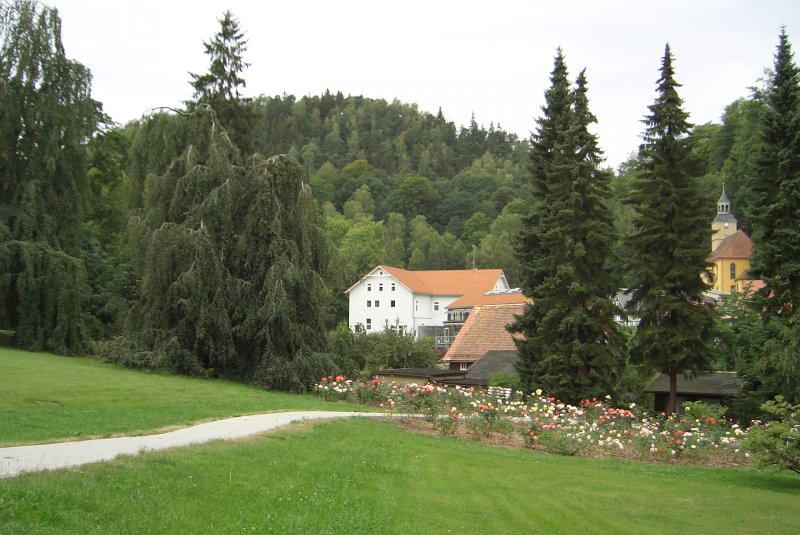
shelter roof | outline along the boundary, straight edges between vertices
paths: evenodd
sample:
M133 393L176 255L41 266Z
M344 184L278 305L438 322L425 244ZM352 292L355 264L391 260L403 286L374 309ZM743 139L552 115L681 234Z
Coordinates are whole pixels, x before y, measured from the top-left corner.
M739 393L743 380L734 372L705 372L688 379L682 375L677 376L677 393L683 395L707 395L730 396ZM644 393L669 393L669 376L661 372L645 388Z

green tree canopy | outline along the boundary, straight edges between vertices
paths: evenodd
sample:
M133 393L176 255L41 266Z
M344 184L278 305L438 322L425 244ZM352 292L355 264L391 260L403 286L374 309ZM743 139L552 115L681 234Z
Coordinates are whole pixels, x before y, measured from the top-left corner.
M765 96L766 104L764 127L764 143L758 170L752 181L755 209L752 214L754 251L749 272L753 277L764 281L765 287L759 290L760 304L769 315L780 314L786 318L800 317L800 227L798 223L800 219L800 141L800 73L794 62L790 43L784 29L781 33L774 67Z
M85 350L87 345L83 299L86 292L86 273L82 260L84 206L89 194L86 145L102 117L100 104L91 98L91 73L82 64L67 58L61 39L61 21L56 11L34 1L19 0L0 5L0 327L16 330L16 343L28 349L73 353Z
M319 377L341 366L327 355L324 331L331 257L316 204L301 167L285 155L266 159L256 154L242 162L210 110L203 109L187 114L153 116L141 127L131 151L135 158L148 158L140 146L153 147L152 133L187 140L184 150L169 155L155 153L153 161L170 162L133 182L143 184L142 207L129 222L129 250L142 260L137 266L140 280L139 299L133 303L127 335L158 366L182 373L214 373L241 378L268 388L303 390ZM142 162L134 162L133 169L145 168ZM173 149L167 144L161 151Z
M527 388L543 387L562 399L573 401L614 390L624 357L621 336L614 318L618 311L611 300L619 286L616 276L607 268L611 256L612 228L611 214L604 200L609 194L609 173L598 168L603 156L594 137L587 128L596 120L588 108L587 85L584 73L579 76L574 91L570 86L564 57L559 49L537 129L531 140L531 175L536 202L532 212L525 220L517 250L522 270L522 288L532 301L509 329L513 332L522 332L526 337L518 342L518 368L521 380Z
M633 222L635 230L629 241L632 252L629 265L630 286L633 290L631 313L640 316L632 357L659 369L670 376L670 412L676 412L676 374L708 369L713 358L712 343L715 331L715 319L713 311L703 303L703 294L709 287L702 276L707 270L708 241L710 232L705 208L696 178L692 176L690 125L677 90L680 85L675 81L671 50L667 44L662 63L655 102L649 106L650 114L645 117L646 128L638 159L641 171L631 179L629 201L635 212Z
M205 54L210 58L209 71L203 74L190 73L191 85L194 91L193 100L186 103L190 110L201 104L206 104L212 107L218 115L219 121L228 132L235 144L241 149L243 154L248 154L252 151L253 143L251 129L252 111L239 91L247 86L241 75L250 64L244 62L244 54L247 50L247 42L238 20L227 10L219 20L220 29L210 41L204 41Z

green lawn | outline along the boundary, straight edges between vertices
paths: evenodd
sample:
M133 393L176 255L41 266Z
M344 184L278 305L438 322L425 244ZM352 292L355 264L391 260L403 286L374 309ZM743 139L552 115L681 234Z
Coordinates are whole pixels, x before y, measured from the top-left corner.
M88 358L65 357L44 353L36 353L0 347L0 446L122 434L134 434L216 418L281 410L364 410L364 407L324 402L313 397L270 392L227 381L196 379L130 370Z
M525 450L507 450L444 438L415 435L389 423L354 419L322 423L303 423L275 433L234 443L221 443L145 455L58 473L32 474L0 482L0 533L368 533L607 533L611 534L700 533L795 534L800 523L800 478L790 474L774 475L738 469L700 469L614 460L554 456Z

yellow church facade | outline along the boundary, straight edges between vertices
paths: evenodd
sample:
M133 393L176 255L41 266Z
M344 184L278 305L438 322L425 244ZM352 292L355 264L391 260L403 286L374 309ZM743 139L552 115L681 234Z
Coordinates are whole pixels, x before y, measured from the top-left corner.
M717 215L712 223L712 238L711 253L707 260L714 265L710 268L713 290L726 293L742 293L756 289L761 285L760 281L754 281L749 277L748 272L752 250L752 242L745 232L738 229L737 221L731 212L731 204L723 188L723 192L717 204Z

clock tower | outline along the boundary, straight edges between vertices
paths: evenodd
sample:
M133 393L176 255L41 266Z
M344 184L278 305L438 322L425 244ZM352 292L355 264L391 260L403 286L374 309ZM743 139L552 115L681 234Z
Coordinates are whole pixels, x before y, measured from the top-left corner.
M724 239L736 233L738 227L736 218L730 212L731 205L723 184L723 188L721 196L717 202L717 214L712 223L712 229L711 252L715 252Z

